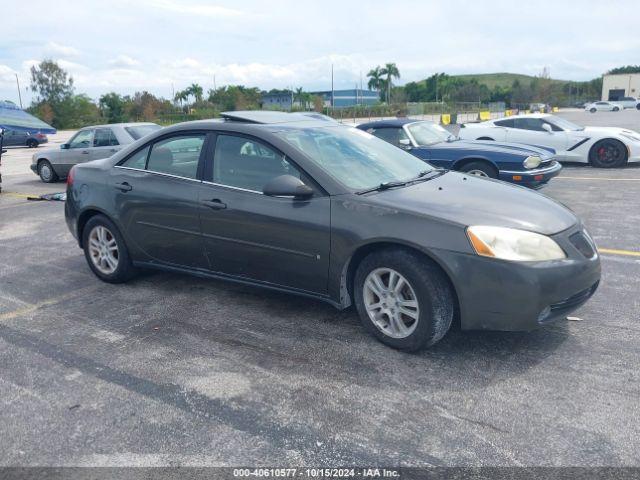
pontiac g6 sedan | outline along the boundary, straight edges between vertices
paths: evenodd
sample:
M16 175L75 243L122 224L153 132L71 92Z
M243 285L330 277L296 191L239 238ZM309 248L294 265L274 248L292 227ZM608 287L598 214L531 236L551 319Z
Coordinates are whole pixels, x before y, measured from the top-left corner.
M354 305L365 328L388 346L414 351L433 344L444 336L457 316L463 329L530 330L564 316L585 302L596 290L600 277L600 261L594 244L578 218L562 205L538 193L496 181L439 169L361 130L296 114L265 112L232 112L219 121L200 121L181 124L155 132L108 158L75 166L68 177L66 219L93 272L105 282L126 282L138 268L149 267L235 281L321 299L341 309Z

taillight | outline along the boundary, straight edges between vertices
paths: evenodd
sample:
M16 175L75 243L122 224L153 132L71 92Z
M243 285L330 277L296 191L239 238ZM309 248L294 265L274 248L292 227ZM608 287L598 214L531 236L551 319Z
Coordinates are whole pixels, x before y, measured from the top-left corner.
M66 182L68 186L72 186L73 184L75 173L75 166L73 166L68 173Z

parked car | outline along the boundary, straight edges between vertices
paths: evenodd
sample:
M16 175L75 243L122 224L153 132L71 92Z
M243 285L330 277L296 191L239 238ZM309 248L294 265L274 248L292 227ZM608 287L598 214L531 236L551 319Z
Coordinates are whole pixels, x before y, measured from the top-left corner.
M39 151L32 156L31 170L40 177L43 182L52 183L66 177L71 167L79 163L109 157L127 145L154 131L161 129L159 125L152 123L123 123L105 125L91 126L80 129L67 143L60 145L60 149L51 149Z
M46 135L39 132L32 132L13 129L5 129L4 134L4 146L20 146L24 147L35 148L44 143L48 143L48 139Z
M406 119L396 119L371 122L359 125L358 128L408 151L415 156L435 166L459 171L483 177L497 178L506 181L532 187L543 185L559 173L562 167L553 159L555 152L551 149L545 149L522 145L480 141L462 141L442 127L432 122Z
M514 142L553 148L556 152L555 158L559 161L565 161L589 163L595 167L607 168L624 166L628 162L640 162L640 133L629 129L609 127L583 127L557 116L545 114L531 114L462 125L459 134L461 138L472 140L489 140Z
M530 112L535 113L550 113L552 110L552 106L544 103L531 103L529 107Z
M602 101L598 101L585 105L585 110L594 113L598 111L618 111L623 110L624 107L620 104L616 102Z
M624 97L620 99L615 101L615 103L620 105L625 109L639 109L640 111L640 100L636 98L632 97Z
M589 299L596 289L600 278L599 254L579 218L558 202L528 189L433 167L414 156L356 128L288 113L259 111L223 114L225 119L183 123L163 129L105 159L74 166L67 179L66 221L95 276L108 283L126 282L141 266L228 280L317 298L342 309L354 304L365 328L388 346L412 351L435 343L446 334L456 314L463 329L529 330L563 317Z

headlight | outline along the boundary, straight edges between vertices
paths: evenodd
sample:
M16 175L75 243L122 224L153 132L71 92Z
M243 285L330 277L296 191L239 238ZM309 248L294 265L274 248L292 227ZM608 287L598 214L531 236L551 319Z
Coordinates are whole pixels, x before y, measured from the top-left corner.
M525 159L523 163L524 167L528 169L532 169L535 168L539 166L541 162L541 158L538 156L530 156Z
M489 226L471 226L466 229L468 237L475 251L478 255L506 260L519 261L546 261L567 258L564 252L556 242L547 236L527 231L509 228Z

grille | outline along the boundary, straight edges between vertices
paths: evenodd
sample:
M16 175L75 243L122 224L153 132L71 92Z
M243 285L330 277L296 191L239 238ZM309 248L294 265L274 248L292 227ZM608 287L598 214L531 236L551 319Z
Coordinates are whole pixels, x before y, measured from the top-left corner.
M564 310L572 308L579 305L588 299L596 290L599 282L597 282L589 288L582 291L562 301L555 304L550 305L551 312L555 312Z
M595 255L595 251L593 245L583 232L577 232L569 237L570 242L572 243L581 254L587 258L591 258Z

